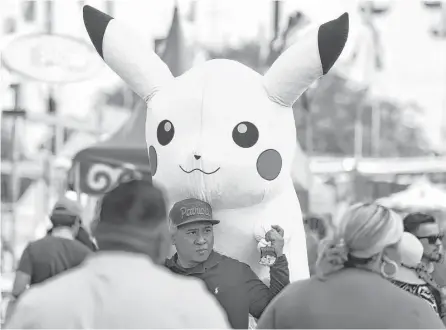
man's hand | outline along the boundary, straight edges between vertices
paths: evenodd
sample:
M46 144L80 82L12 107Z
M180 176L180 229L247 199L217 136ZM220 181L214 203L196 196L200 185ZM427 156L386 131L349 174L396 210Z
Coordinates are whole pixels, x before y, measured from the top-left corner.
M271 242L271 246L274 248L277 255L277 257L279 257L283 255L284 242L284 231L281 227L277 225L273 225L271 230L266 233L265 237L266 241L267 241Z

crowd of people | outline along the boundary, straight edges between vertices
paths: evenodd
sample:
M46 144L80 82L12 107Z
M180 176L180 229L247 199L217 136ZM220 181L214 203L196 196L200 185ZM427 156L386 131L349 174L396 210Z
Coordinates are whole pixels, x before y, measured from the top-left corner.
M265 237L274 251L275 261L270 267L270 283L264 284L248 265L214 251L213 227L219 225L219 220L214 218L211 205L198 199L181 200L168 211L162 190L143 180L133 180L119 185L104 195L100 204L100 210L90 235L83 225L80 205L65 198L56 204L50 218L53 225L45 237L30 243L23 253L17 270L13 291L15 300L8 308L6 328L229 328L244 329L255 327L262 329L307 328L319 329L334 328L407 328L434 329L445 328L446 314L445 270L443 264L443 234L439 224L432 215L421 213L412 213L403 218L388 208L374 203L352 205L334 227L321 218L312 216L305 218L310 279L290 283L287 255L283 253L284 229L274 225ZM173 245L176 251L174 255L169 255Z

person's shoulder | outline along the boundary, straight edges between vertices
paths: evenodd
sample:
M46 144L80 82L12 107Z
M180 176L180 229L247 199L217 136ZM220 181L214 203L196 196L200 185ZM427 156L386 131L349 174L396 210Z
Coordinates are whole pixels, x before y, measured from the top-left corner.
M237 269L241 269L249 268L250 270L250 266L247 264L238 260L225 255L221 254L217 252L213 252L218 256L219 260L219 263L226 267L229 267L233 269L235 268Z
M443 328L443 324L434 309L422 299L415 295L399 288L395 286L398 290L387 292L392 294L388 297L388 301L391 301L393 306L401 312L401 314L406 315L411 318L413 318L413 323L418 325L417 329L418 328L433 329L439 328Z
M60 243L65 241L69 241L68 239L54 236L52 235L47 235L43 237L30 243L30 246L33 247L39 247L39 248L48 246L52 246L56 244L60 244Z
M78 293L76 287L83 284L81 279L83 272L82 266L68 270L51 278L50 278L43 282L38 284L32 285L30 289L25 292L21 301L23 300L24 304L28 306L46 306L50 305L56 307L70 296L70 292Z
M92 250L87 247L87 246L75 239L69 239L54 237L57 239L59 239L57 244L63 245L69 248L70 250L80 254L89 254L93 252Z
M282 290L280 294L274 298L274 306L282 309L284 308L288 310L290 308L295 309L295 307L307 303L310 298L311 300L311 295L309 291L311 291L311 286L314 285L314 278L309 279L301 280L293 282L289 284Z
M189 304L179 304L176 308L177 317L183 318L186 322L195 325L202 323L203 328L229 328L229 326L226 315L224 311L218 302L208 290L205 283L200 279L190 276L186 276L175 274L166 268L162 269L160 266L159 271L165 280L165 285L161 287L166 293L162 295L162 300L170 303L173 301L178 301L177 297L179 292L188 297Z
M52 248L54 244L54 237L50 235L47 235L43 237L29 243L28 244L24 252L26 251L33 254L38 253L43 250L44 251Z
M240 280L247 277L251 278L255 274L251 267L247 264L238 260L225 255L214 252L218 255L219 261L219 271L224 270L225 273L230 273L234 278L238 277Z
M73 239L70 244L74 247L81 252L88 253L94 252L90 249L90 248L81 242L80 242L77 240Z
M297 292L307 289L309 289L314 286L318 286L320 281L320 280L315 277L310 278L296 281L291 283L285 288L288 292L287 293L288 295L292 295Z
M53 236L49 235L47 235L45 236L40 238L36 240L29 243L27 247L30 248L38 247L44 245L48 244L49 242L53 241Z
M165 283L166 283L165 290L170 293L171 292L183 292L187 294L189 293L195 296L203 294L208 295L207 289L203 281L199 279L192 276L185 276L177 274L173 272L168 268L164 266L157 266L153 271L157 273L157 278Z

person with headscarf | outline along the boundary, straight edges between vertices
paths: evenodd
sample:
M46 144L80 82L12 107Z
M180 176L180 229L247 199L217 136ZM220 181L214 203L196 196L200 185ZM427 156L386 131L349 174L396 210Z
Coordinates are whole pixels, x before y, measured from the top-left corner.
M292 283L267 307L258 323L258 329L308 328L312 329L381 328L406 328L433 329L444 328L440 319L433 309L423 300L400 289L389 281L397 272L400 261L399 245L403 234L403 225L401 217L385 207L374 204L358 204L349 208L341 219L338 227L320 244L319 255L316 267L316 276L309 279Z

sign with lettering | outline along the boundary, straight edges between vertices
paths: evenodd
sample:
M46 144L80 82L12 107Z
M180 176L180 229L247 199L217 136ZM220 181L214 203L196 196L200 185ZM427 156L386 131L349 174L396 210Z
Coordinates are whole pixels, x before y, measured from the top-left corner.
M76 82L88 79L95 75L103 66L101 59L95 52L93 47L79 39L70 36L43 34L31 34L16 38L7 45L2 53L2 61L6 68L30 79L50 83L65 83Z

